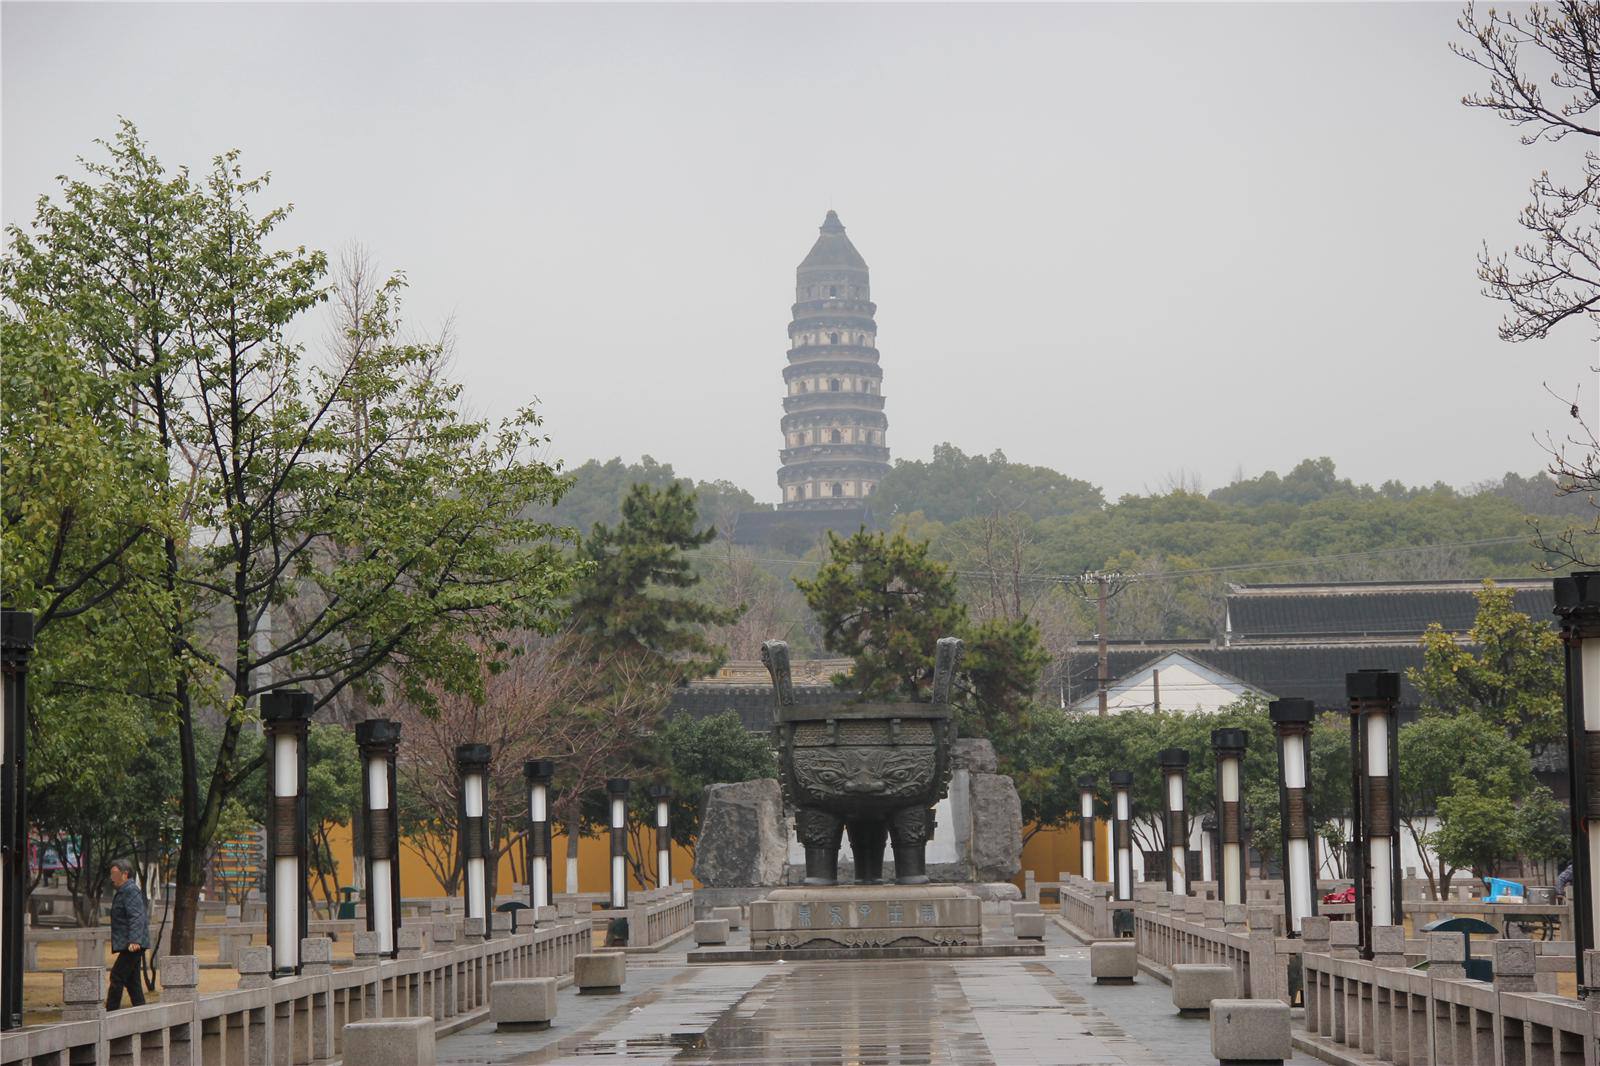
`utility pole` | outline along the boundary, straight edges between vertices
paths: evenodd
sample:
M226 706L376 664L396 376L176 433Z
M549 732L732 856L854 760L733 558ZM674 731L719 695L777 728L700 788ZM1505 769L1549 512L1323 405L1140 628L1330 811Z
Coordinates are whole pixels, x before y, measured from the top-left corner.
M1127 586L1121 571L1085 571L1079 581L1080 591L1091 582L1096 586L1098 667L1097 672L1098 713L1102 718L1108 715L1109 664L1107 638L1108 623L1107 616L1107 602Z

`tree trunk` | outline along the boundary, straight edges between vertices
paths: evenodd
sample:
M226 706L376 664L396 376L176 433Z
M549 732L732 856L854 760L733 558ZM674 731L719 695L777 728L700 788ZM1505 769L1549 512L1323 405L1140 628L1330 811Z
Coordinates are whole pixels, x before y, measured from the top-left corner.
M193 955L199 898L203 885L203 865L200 854L193 849L187 837L181 845L171 909L173 925L170 952L172 956Z
M571 894L578 893L578 860L581 820L575 801L567 818L566 831L567 857L566 882L566 893Z

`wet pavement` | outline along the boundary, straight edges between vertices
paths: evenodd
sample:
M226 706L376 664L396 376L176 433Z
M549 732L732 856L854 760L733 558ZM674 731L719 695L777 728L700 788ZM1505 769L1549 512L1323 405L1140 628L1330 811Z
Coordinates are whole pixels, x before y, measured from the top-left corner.
M631 956L623 995L596 997L561 991L556 1026L543 1033L497 1034L488 1022L444 1039L438 1046L440 1064L550 1063L589 1066L602 1059L621 1060L633 1066L706 1063L775 1066L1191 1066L1210 1062L1208 1021L1176 1016L1167 986L1143 975L1134 986L1095 986L1088 977L1087 948L1049 922L1045 957L947 961L837 962L689 965L683 943L659 955ZM1009 923L985 929L986 940L1007 938ZM1296 1066L1314 1061L1297 1055Z

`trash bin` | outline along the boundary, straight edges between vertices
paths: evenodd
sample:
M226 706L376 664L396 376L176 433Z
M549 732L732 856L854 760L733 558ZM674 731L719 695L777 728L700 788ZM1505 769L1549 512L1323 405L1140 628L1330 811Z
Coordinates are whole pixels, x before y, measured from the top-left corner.
M337 919L353 919L357 918L356 905L357 889L351 886L343 886L338 889L343 900L338 904L337 913Z

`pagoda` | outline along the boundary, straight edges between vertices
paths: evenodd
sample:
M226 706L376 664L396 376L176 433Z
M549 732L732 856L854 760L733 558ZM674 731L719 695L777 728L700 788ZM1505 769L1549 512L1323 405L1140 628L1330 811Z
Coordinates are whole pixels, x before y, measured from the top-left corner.
M780 510L861 510L890 468L873 303L870 299L869 267L848 237L836 213L829 209L813 247L797 269L796 301L793 306L781 428L784 442L777 476L781 493Z

